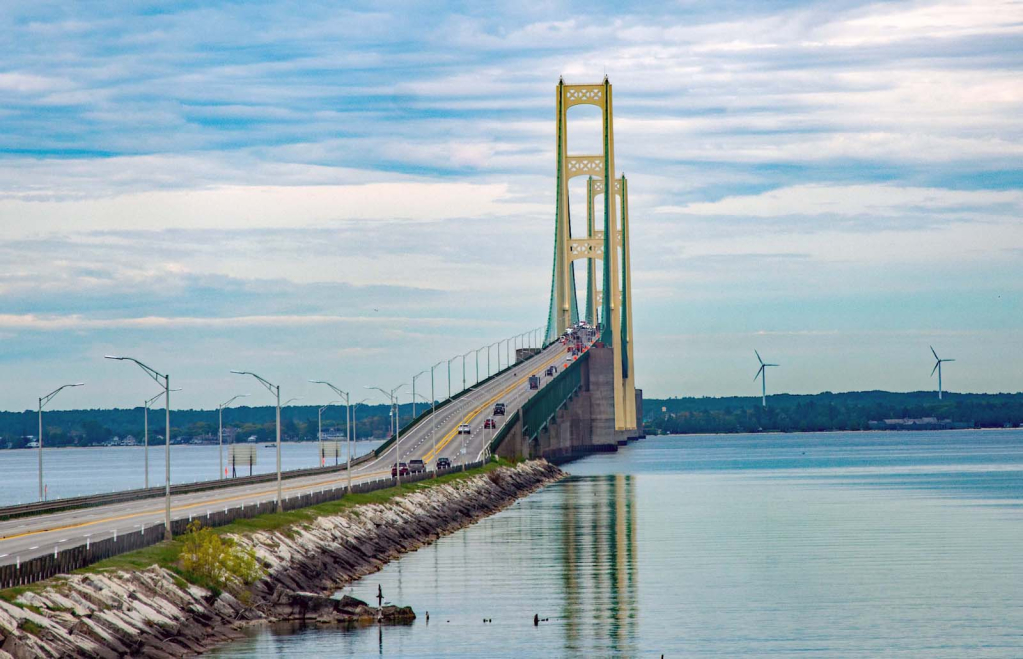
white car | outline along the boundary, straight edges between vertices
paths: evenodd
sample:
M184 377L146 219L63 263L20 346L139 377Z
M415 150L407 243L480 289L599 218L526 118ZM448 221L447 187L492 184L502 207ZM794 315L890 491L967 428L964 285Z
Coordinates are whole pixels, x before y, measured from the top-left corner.
M469 424L460 424L458 427L458 434L471 434L471 428Z

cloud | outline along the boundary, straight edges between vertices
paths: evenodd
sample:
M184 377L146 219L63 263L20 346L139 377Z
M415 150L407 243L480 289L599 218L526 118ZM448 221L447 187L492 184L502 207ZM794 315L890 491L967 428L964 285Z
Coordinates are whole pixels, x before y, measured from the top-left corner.
M696 202L681 206L657 208L658 213L683 213L701 216L739 216L749 218L771 218L797 215L818 216L881 216L885 217L941 213L945 219L989 219L1013 220L1023 215L1023 190L958 190L935 188L906 187L874 184L870 185L796 185L755 194L727 197L718 201Z
M570 82L598 81L606 71L615 87L616 167L629 175L637 336L653 336L678 323L707 323L727 341L760 316L766 300L794 332L825 330L853 304L864 324L1019 326L1018 302L1023 142L1019 4L1010 2L674 3L575 6L536 2L486 7L403 5L400 10L369 3L292 5L271 0L223 5L68 5L59 12L29 0L9 0L0 16L5 42L0 73L0 303L7 348L33 367L8 372L10 381L30 381L63 366L46 355L83 359L111 341L158 352L183 333L210 354L260 360L269 335L283 339L279 367L286 373L310 366L302 351L316 344L343 370L345 358L371 354L359 377L376 378L369 361L385 373L467 349L460 343L546 319L554 212L554 87L560 75ZM685 349L648 354L640 339L636 354L652 386L672 394L673 362ZM573 108L568 131L571 148L591 149L598 125L595 114ZM958 320L937 310L949 296L967 313ZM708 391L728 389L709 366L703 378ZM1004 359L999 383L1009 382L1013 359ZM201 373L204 367L185 353L173 355ZM867 336L863 344L883 351L884 338ZM583 207L572 197L578 229ZM0 390L0 406L17 392Z
M144 329L199 328L225 329L240 327L293 327L313 325L362 324L375 325L404 325L434 327L442 327L457 323L462 325L469 324L477 328L501 324L486 319L399 317L378 316L364 317L314 315L295 315L220 317L160 317L150 316L126 318L87 318L80 315L56 316L39 316L32 314L0 314L0 328L16 330L64 331L69 330L78 331L112 329Z

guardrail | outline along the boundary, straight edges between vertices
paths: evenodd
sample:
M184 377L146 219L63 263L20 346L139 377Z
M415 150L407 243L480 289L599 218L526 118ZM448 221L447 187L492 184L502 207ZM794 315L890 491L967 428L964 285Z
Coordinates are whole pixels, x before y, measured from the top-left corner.
M155 487L60 499L0 507L0 520L4 520L31 515L52 513L68 510L161 497L165 496L165 486ZM276 472L270 473L171 485L171 495L185 494L232 486L238 486L263 483L276 481ZM342 472L346 470L347 465L341 465L282 471L282 479L288 479ZM373 451L352 460L353 467L374 457Z
M584 352L559 373L535 395L527 400L522 406L523 434L528 441L534 439L550 421L561 407L572 397L581 386L582 382L581 373L582 365L589 359L589 352Z
M61 574L65 574L108 558L159 543L164 539L164 524L160 523L119 534L115 529L110 537L94 541L87 539L86 544L62 550L56 545L53 553L10 564L0 566L0 589L26 585ZM251 504L207 510L205 515L194 515L172 520L171 525L173 535L184 534L189 523L198 518L205 526L217 527L226 525L238 520L276 512L276 499ZM283 510L293 510L340 499L348 493L346 486L337 486L285 497L282 501ZM435 471L403 477L402 483L407 484L430 479L440 475L470 470L485 465L484 460L455 466L440 472ZM395 479L385 478L353 484L350 492L354 494L384 489L395 485Z

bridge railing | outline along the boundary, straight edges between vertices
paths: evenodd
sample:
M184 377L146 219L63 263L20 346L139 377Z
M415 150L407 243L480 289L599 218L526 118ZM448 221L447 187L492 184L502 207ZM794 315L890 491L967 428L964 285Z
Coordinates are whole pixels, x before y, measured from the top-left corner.
M489 445L489 455L497 455L497 450L517 423L520 417L520 411L516 410L505 422L492 439Z
M582 368L584 363L588 361L589 352L583 352L557 375L535 395L526 401L521 408L523 433L524 438L528 441L534 439L552 419L559 409L563 407L582 386Z
M164 538L164 526L162 522L148 527L134 528L125 532L113 531L108 538L89 540L83 545L62 549L55 544L53 552L22 561L15 557L15 562L0 566L0 589L21 586L86 567L102 560L162 542ZM276 512L276 499L264 501L225 507L210 506L204 513L197 513L171 521L172 533L176 536L185 533L189 523L197 519L203 526L216 527L227 525L239 519L245 519ZM303 508L343 498L348 492L347 487L339 485L287 496L281 502L285 511ZM402 477L402 484L418 482L440 475L464 471L483 466L483 460L460 465L439 472L433 471ZM397 481L392 478L381 478L352 484L351 493L356 494L374 491L394 486Z
M520 361L516 362L473 385L473 388L483 385L504 374L527 363L542 353L542 350ZM426 410L401 427L400 433L403 437L419 423L429 417L433 410L428 405ZM434 409L438 411L447 406L454 403L470 392L468 388L438 403ZM392 433L386 441L373 451L375 458L382 455L396 442L396 436ZM550 343L543 347L549 347Z

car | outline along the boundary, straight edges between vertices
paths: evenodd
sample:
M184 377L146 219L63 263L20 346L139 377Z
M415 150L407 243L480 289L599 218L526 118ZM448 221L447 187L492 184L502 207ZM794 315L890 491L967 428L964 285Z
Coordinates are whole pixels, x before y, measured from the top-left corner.
M436 461L436 467L438 470L445 469L451 469L451 462L449 458L443 457L438 457Z
M493 416L502 415L506 415L506 407L504 403L499 403L495 404L493 411Z
M394 478L398 476L400 468L400 475L405 476L409 475L410 473L408 466L405 462L401 462L396 464L392 466L391 477Z
M463 424L465 423L459 425L457 430L458 434L471 434L471 428L469 424Z
M528 385L530 390L538 390L540 387L540 378L534 374L529 377L529 381Z
M547 368L546 374L549 378L550 377L554 376L557 372L557 367L554 365L552 365Z
M424 473L426 470L426 465L422 459L411 459L408 464L408 466L410 473Z
M484 423L484 429L495 429L496 427L496 423L494 419L492 418L487 418Z

